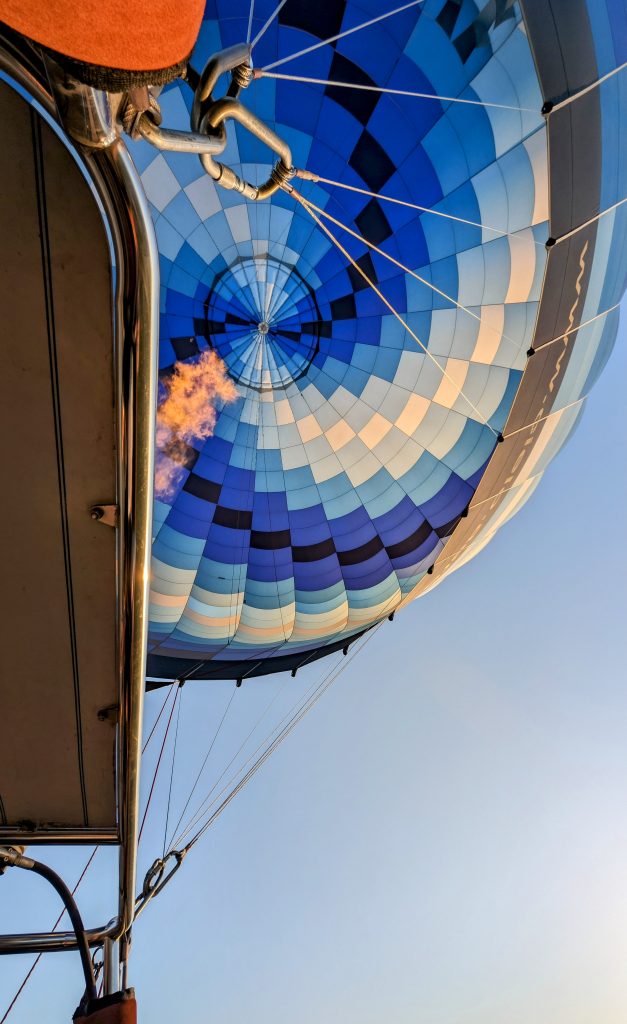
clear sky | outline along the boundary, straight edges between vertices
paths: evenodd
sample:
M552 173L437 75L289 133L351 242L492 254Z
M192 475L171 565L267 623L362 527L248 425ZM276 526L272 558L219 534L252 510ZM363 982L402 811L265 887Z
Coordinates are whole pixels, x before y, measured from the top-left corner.
M320 1024L623 1024L627 1017L627 549L625 519L627 504L627 331L624 311L617 348L590 399L578 431L550 468L531 501L478 558L381 629L189 856L177 878L136 924L131 965L141 1023ZM183 692L173 803L175 816L227 700L232 683L189 684ZM76 954L45 957L9 1019L11 1024L68 1021L81 992L81 974ZM56 898L40 879L12 870L0 879L2 930L49 928L59 911ZM285 677L246 683L237 693L199 792L207 791L274 693L286 683ZM100 851L78 899L90 927L111 915L115 906L112 851ZM143 845L142 868L161 852L170 757L166 754L164 780ZM329 667L322 663L290 679L256 735ZM30 962L28 957L0 958L0 1017ZM88 854L82 850L44 852L72 886ZM147 697L147 724L151 723L164 695ZM144 779L146 784L159 745L153 741Z

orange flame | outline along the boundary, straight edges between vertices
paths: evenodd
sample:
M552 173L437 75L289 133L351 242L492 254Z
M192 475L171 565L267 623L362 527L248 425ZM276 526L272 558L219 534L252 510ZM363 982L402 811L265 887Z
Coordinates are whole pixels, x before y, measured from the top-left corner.
M188 446L195 440L200 441L212 435L216 423L218 403L231 402L239 396L236 387L227 375L225 364L214 351L204 351L195 362L176 362L172 376L165 384L166 396L157 409L155 488L155 495L164 500L171 497L184 472Z

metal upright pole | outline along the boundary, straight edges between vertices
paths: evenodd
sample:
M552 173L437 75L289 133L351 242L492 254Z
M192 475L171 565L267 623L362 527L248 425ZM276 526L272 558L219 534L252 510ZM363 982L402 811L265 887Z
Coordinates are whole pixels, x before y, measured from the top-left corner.
M104 978L103 995L109 995L119 990L119 963L118 959L119 947L119 943L108 937L106 937L103 944L104 970Z

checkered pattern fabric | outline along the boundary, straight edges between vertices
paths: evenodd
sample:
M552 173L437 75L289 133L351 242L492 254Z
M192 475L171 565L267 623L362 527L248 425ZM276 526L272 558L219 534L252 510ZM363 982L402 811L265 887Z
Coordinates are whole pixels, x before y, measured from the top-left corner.
M292 74L500 104L521 109L465 104L266 78L252 83L241 99L290 143L296 165L375 194L369 195L303 182L301 193L424 279L425 284L332 225L343 245L427 349L427 354L302 208L283 191L257 205L216 186L195 159L178 154L157 154L144 142L132 146L155 221L162 263L161 372L210 348L221 354L240 397L220 410L213 437L189 448L186 470L171 501L156 502L150 640L152 654L166 659L214 660L229 675L229 663L296 665L324 647L342 645L410 599L463 518L488 464L519 387L533 333L545 266L549 191L546 131L538 79L518 4L507 0L429 0L376 24L313 50L277 69ZM255 65L266 65L383 13L380 0L287 1L254 50ZM246 38L249 0L209 0L192 64L200 69L212 53ZM273 157L250 133L231 123L223 161L251 182L266 180ZM159 97L167 126L187 129L193 95L186 83L175 83ZM274 0L257 0L252 37L275 7ZM381 194L429 208L431 214L386 202Z

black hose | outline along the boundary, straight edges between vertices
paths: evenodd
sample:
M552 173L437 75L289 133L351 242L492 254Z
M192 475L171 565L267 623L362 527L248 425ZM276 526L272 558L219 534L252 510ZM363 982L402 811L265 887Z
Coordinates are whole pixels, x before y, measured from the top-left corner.
M17 866L30 870L44 878L54 887L61 899L70 918L76 937L85 979L86 995L89 1000L98 998L89 944L80 912L71 892L59 875L48 866L29 857L17 857L13 863Z

